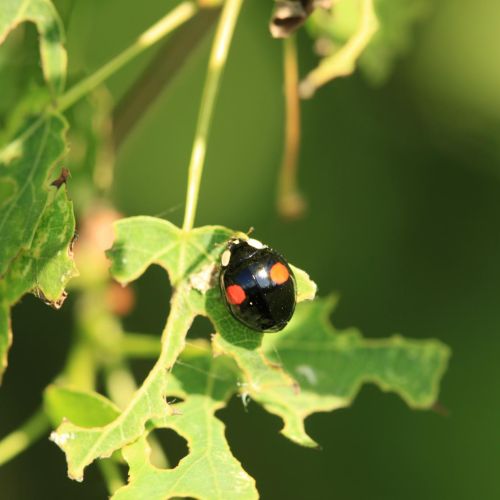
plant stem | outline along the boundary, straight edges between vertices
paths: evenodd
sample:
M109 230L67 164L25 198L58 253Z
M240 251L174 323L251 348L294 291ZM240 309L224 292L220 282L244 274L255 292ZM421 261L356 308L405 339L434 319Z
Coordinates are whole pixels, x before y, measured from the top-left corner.
M284 39L284 86L286 119L285 124L285 137L283 157L278 182L278 211L281 216L292 219L302 216L305 210L305 203L298 189L298 184L297 180L301 130L300 125L300 102L298 89L299 81L298 56L297 57L296 37L293 35Z
M204 86L188 172L188 182L186 198L186 206L183 225L183 230L188 231L193 228L202 174L206 153L206 148L209 130L222 74L224 69L233 33L243 1L244 0L226 0L220 18L211 50L207 74Z
M5 437L0 442L0 466L12 459L30 446L50 430L50 423L47 416L42 409L38 409L22 426Z
M191 1L184 1L142 34L137 39L134 43L91 75L79 82L65 93L59 100L56 107L58 111L64 111L95 88L139 54L153 45L176 28L191 18L197 11L197 6L195 2Z
M123 337L122 353L126 357L138 358L139 359L144 358L148 359L157 357L159 355L161 347L161 342L159 337L151 334L130 333L126 333Z
M374 5L374 0L362 0L360 9L360 16L358 28L348 41L337 51L322 60L316 69L311 71L300 84L299 89L300 96L303 98L308 98L312 97L317 89L328 82L338 77L347 76L353 73L356 67L357 61L379 28L379 24Z

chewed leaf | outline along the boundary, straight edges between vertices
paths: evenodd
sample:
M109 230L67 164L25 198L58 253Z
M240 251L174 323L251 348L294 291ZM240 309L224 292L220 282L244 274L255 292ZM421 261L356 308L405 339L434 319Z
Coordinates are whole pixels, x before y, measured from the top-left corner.
M205 277L209 284L226 241L235 233L229 229L215 226L201 227L188 232L183 231L167 221L150 217L132 217L115 223L116 241L108 253L112 263L111 272L120 282L126 283L138 278L151 264L158 264L166 270L175 289L169 317L163 333L160 357L129 405L117 419L103 427L88 429L66 422L59 427L56 434L73 436L72 440L65 440L61 447L66 453L70 478L82 479L85 467L98 457L106 457L118 449L138 439L145 431L146 423L152 419L162 418L170 414L165 398L169 386L168 372L185 346L185 337L195 315L217 314L219 321L229 321L231 326L224 330L231 336L230 328L235 328L235 340L239 342L246 334L251 345L259 346L262 336L246 329L228 314L220 298L218 287L210 288L205 294L200 289L199 283L194 283L193 277ZM305 273L297 270L298 294L310 298L316 289ZM242 336L242 328L247 331Z
M171 368L184 347L186 334L195 316L203 311L203 295L191 286L189 276L208 266L212 266L222 250L221 243L227 240L232 231L218 227L204 227L186 233L166 221L149 217L133 217L116 223L116 240L108 254L112 262L111 272L120 282L128 282L139 277L150 264L158 264L167 270L176 290L171 302L171 311L163 333L161 354L157 362L129 405L117 419L103 427L90 429L80 427L71 422L65 422L57 430L58 435L71 435L74 439L64 441L61 447L67 455L68 472L71 478L81 479L86 466L99 457L107 457L114 451L139 438L144 432L146 424L149 420L162 417L171 413L165 402L167 387L167 370Z
M135 394L130 403L117 418L105 425L98 427L86 428L69 421L63 422L54 434L54 440L66 454L68 465L68 476L74 479L81 480L86 466L93 462L98 457L104 458L109 456L115 451L135 440L144 433L147 422L154 418L160 418L171 412L165 400L167 388L167 371L173 364L184 345L184 338L194 318L196 298L193 294L181 289L178 294L173 298L169 318L163 334L164 339L160 356L157 362L140 388ZM71 436L71 438L61 442L60 436Z
M61 93L64 88L66 74L67 56L63 45L64 41L64 29L57 12L50 0L3 0L0 12L0 45L10 32L21 23L28 21L35 23L40 36L40 51L42 67L45 79L56 93Z
M30 248L33 238L51 191L49 177L53 170L56 163L61 157L65 151L65 137L66 125L64 119L58 115L52 115L45 118L39 118L25 127L14 140L0 151L0 184L9 188L8 196L0 202L0 276L4 275L12 260L22 251Z
M258 497L253 482L230 453L221 424L213 415L235 391L246 394L283 419L285 435L300 444L311 446L315 444L305 431L304 420L309 414L349 405L363 383L374 382L383 389L394 391L414 407L428 408L437 397L437 388L449 354L447 348L436 341L410 341L395 337L385 340L365 340L355 331L337 332L327 323L333 302L325 300L298 305L296 313L290 324L280 333L264 335L247 328L229 314L217 284L218 263L226 240L236 233L223 227L203 227L186 232L165 221L148 217L133 217L116 223L116 241L108 254L112 262L111 273L123 284L138 278L151 264L158 264L167 271L174 288L169 317L163 333L159 359L140 388L122 413L107 424L88 428L65 420L52 437L66 453L70 478L81 479L86 466L97 458L104 458L121 448L130 466L130 483L116 492L118 499L189 497L213 499ZM173 470L161 470L151 464L145 435L154 428L171 428L188 440L190 452ZM217 332L212 339L213 360L205 347L194 353L191 346L185 350L185 337L196 315L205 315L210 319ZM297 281L299 302L314 298L316 287L304 271L293 268ZM180 397L184 400L173 408L165 402L168 395ZM189 365L175 362L182 352Z
M90 427L105 425L115 419L119 414L119 409L110 401L99 394L57 385L51 385L44 391L44 408L52 423L55 426L59 425L64 419L69 419L81 426Z
M71 243L74 236L75 224L72 204L67 197L66 187L62 186L58 189L52 186L50 199L42 215L30 247L27 251L22 252L12 263L0 285L4 285L6 298L13 305L21 296L30 291L55 307L60 307L65 297L65 286L72 277L76 276L77 272L72 255Z
M301 389L295 393L285 390L282 375L276 371L273 379L268 363L250 363L241 354L233 352L233 356L244 369L247 377L245 389L251 397L260 402L271 412L281 416L285 423L283 434L301 445L313 445L312 441L304 431L304 419L314 412L331 410L350 405L363 383L372 382L385 391L394 391L413 408L430 408L437 399L439 383L447 365L450 350L437 340L409 340L396 336L385 339L364 339L357 330L336 331L328 320L335 302L330 299L319 299L313 302L300 305L290 325L279 335L267 335L263 342L263 355L281 366L285 372L296 379Z
M307 300L312 300L315 298L317 290L317 285L310 278L308 274L304 271L292 265L291 264L291 268L295 276L297 285L297 302L301 302Z
M230 498L249 500L258 499L254 481L243 469L240 464L232 455L225 437L223 423L215 417L215 411L223 406L236 388L236 371L226 358L213 358L208 346L200 346L188 356L182 356L186 364L176 365L171 375L173 385L177 388L173 393L185 397L186 401L176 405L176 414L169 418L158 419L153 422L155 428L171 428L186 438L189 444L189 454L173 469L159 469L152 465L149 457L150 451L145 437L140 438L137 442L124 449L123 454L130 467L129 484L116 492L113 500L134 500L138 498L146 498L150 500L160 500L176 497L191 497L203 500L224 500Z
M167 221L153 217L139 216L126 219L116 222L116 240L111 250L107 251L112 264L111 273L119 282L126 283L139 277L151 264L157 264L167 270L172 284L175 285L190 275L194 275L206 266L212 264L220 253L221 246L234 232L226 228L215 226L207 226L188 232L183 231Z
M304 392L310 391L318 393L330 394L350 400L355 396L363 383L372 382L385 391L394 391L413 408L428 408L434 404L438 395L438 384L445 370L450 353L448 347L436 340L411 340L397 336L381 339L365 339L356 328L338 332L331 324L329 319L336 302L334 298L329 298L302 305L284 336L267 338L263 345L265 352L274 357L278 355L284 368L298 378ZM307 370L308 366L312 367L312 373Z
M12 186L10 194L0 205L0 259L0 302L2 309L0 325L0 377L7 364L7 351L11 341L9 310L24 294L31 292L58 309L66 297L65 288L69 280L77 274L72 255L71 245L74 236L75 224L72 204L63 185L58 188L50 185L55 163L65 149L65 123L59 116L51 116L32 123L16 140L3 150L3 161L0 165L0 186Z

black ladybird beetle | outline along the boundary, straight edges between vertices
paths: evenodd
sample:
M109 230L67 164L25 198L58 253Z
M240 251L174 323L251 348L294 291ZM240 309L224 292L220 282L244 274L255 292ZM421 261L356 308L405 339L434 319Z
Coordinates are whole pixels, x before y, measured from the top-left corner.
M286 260L278 253L253 238L240 238L230 239L221 257L220 285L222 294L229 310L236 319L251 329L261 332L276 332L282 330L292 317L296 303L296 284L294 275Z

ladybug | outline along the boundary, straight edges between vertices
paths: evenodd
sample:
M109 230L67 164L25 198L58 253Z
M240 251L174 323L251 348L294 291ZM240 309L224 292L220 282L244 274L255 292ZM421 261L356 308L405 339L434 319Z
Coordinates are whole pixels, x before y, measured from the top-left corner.
M276 332L282 330L290 320L294 312L296 303L296 284L294 275L287 261L278 253L254 238L231 238L221 256L220 286L222 295L229 310L233 317L251 329L260 332Z

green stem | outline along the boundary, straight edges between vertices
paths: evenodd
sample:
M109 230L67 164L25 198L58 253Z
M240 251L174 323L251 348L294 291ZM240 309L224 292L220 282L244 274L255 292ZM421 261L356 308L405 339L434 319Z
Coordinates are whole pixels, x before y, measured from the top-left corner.
M46 415L42 409L38 409L36 413L29 418L23 425L0 441L0 466L12 459L30 446L50 430L50 423Z
M299 78L298 59L295 34L284 40L284 86L286 119L285 124L285 136L283 157L278 182L278 210L281 216L291 219L299 218L305 212L305 202L298 189L298 165L301 133L300 122L300 101L298 89L299 85Z
M187 192L186 197L186 206L183 225L183 230L188 231L193 228L202 174L206 153L206 148L209 130L222 74L224 69L233 33L243 1L244 0L226 0L220 18L211 50L207 74L204 86L200 107L189 167Z
M58 111L64 111L99 85L131 60L188 20L197 12L197 6L195 2L191 1L184 1L142 34L137 39L134 43L91 75L79 82L65 93L58 101L57 106Z
M65 368L60 377L66 383L82 390L93 390L95 386L96 370L96 362L94 349L88 341L80 336L76 341L76 344L69 354Z
M157 357L159 355L161 347L161 342L159 337L151 334L130 333L126 333L123 338L122 352L125 357L140 358L144 358L148 359Z
M311 98L319 87L338 77L347 76L353 73L356 67L357 61L379 28L379 24L374 5L375 0L362 0L360 6L360 16L358 28L348 41L338 50L331 55L323 59L317 67L308 74L304 80L300 83L299 91L301 98Z

